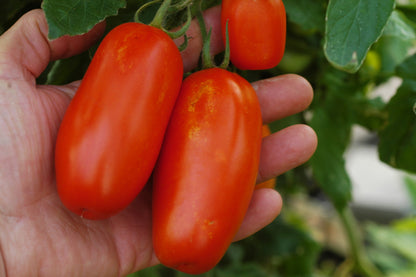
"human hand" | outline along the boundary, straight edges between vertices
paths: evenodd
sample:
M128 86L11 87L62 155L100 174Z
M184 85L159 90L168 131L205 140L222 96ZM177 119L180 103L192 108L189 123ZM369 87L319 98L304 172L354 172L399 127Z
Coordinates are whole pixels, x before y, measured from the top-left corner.
M151 190L147 186L127 209L107 220L95 221L84 219L68 211L62 204L57 194L54 173L54 146L58 129L66 108L80 83L76 82L63 86L52 86L36 85L36 79L51 61L72 56L85 50L95 42L104 30L104 25L100 24L87 34L75 37L65 37L52 41L47 40L48 27L42 10L35 10L26 14L8 31L0 37L0 240L0 276L122 276L159 263L153 252L151 233ZM316 135L308 126L294 125L267 137L263 141L258 182L274 177L307 161L316 148ZM261 104L263 120L267 123L304 110L312 101L312 87L302 78L295 75L285 75L254 83ZM260 189L255 191L249 210L235 240L249 236L270 223L280 212L282 201L278 193L271 189ZM195 66L202 44L195 21L189 31L189 47L182 53L186 72ZM219 7L206 11L205 16L208 27L212 27L212 52L218 52L222 50L219 28Z

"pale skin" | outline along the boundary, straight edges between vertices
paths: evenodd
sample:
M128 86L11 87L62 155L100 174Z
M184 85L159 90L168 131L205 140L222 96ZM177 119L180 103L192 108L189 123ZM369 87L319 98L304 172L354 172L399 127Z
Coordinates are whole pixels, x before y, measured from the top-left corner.
M70 212L62 205L56 191L53 160L55 140L59 125L67 107L80 82L76 82L63 86L36 85L36 77L40 75L50 61L72 56L86 50L102 35L104 24L100 24L87 34L75 37L64 37L51 42L47 38L48 27L42 10L35 10L26 14L9 30L0 37L0 272L0 276L122 276L159 263L153 252L151 236L151 189L147 186L126 210L108 220L94 221L84 219ZM258 182L272 178L306 162L316 149L317 141L314 131L306 125L294 125L264 138L262 148ZM268 123L305 110L312 101L313 91L309 83L302 77L292 74L259 81L254 84L261 106L264 123ZM253 234L274 220L282 209L282 200L278 192L272 189L260 189L255 192L243 223L234 240L240 240ZM191 37L188 49L182 53L185 70L195 67L201 47L201 41L197 25L194 21L188 33ZM222 51L219 29L219 7L206 11L205 16L208 26L213 28L212 52Z

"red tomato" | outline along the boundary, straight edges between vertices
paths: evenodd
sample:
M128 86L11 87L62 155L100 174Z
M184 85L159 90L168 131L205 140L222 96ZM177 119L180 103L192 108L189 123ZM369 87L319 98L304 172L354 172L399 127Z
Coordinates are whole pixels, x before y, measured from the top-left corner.
M286 36L286 14L284 5L281 0L222 0L221 22L223 37L225 42L225 36L226 24L228 20L229 41L231 60L236 67L245 70L261 70L273 68L279 63L283 56L285 48Z
M187 77L184 81L167 130L161 152L154 172L153 187L153 242L156 255L162 264L187 273L196 274L208 271L218 263L231 243L243 220L253 192L258 169L262 131L261 113L256 93L250 84L240 76L222 69L215 68L197 72Z
M143 187L151 174L157 159L171 112L180 89L183 75L183 64L179 50L169 36L159 29L138 23L125 23L115 28L104 38L95 55L76 94L66 112L58 133L55 156L57 187L62 201L68 209L86 218L95 219L106 218L115 214L124 208L133 200Z

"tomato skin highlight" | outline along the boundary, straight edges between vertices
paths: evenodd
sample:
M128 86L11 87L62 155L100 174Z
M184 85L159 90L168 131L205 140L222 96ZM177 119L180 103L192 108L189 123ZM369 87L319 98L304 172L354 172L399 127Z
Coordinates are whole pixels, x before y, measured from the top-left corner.
M228 20L228 29L231 60L236 67L243 70L263 70L272 68L278 65L284 54L286 39L286 12L282 0L222 0L221 21L222 32L224 43L226 36L226 24Z
M70 104L65 114L59 130L56 145L55 160L57 187L60 198L67 208L85 218L94 219L102 219L110 217L125 208L136 197L148 180L156 162L170 115L180 89L183 75L183 64L179 50L169 36L159 29L138 23L125 23L115 28L104 38L96 52L76 94Z
M167 130L162 148L153 176L153 244L156 255L163 265L191 274L198 274L208 271L218 263L231 243L243 220L251 199L258 170L261 144L262 121L260 108L255 91L247 81L238 75L222 69L215 68L204 70L191 74L184 81Z

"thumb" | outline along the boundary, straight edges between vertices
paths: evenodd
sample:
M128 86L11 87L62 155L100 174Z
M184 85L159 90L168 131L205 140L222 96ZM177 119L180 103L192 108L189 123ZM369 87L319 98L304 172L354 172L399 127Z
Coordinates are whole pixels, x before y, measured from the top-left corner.
M7 77L12 78L34 79L39 76L46 67L50 61L69 57L81 53L87 49L100 37L104 30L106 24L102 23L97 25L89 32L85 34L77 36L64 36L52 41L48 40L48 25L43 11L39 9L28 12L24 15L7 31L0 37L0 73L5 73Z

